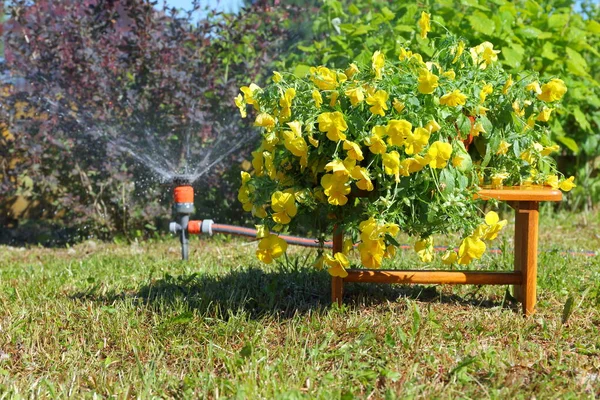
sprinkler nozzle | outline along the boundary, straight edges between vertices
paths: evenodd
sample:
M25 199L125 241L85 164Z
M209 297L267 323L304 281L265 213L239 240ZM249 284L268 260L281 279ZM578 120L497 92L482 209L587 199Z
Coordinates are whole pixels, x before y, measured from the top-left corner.
M194 191L192 186L188 183L175 186L174 191L174 207L175 211L178 215L178 222L171 223L170 228L171 232L179 233L182 247L182 260L188 260L188 241L187 233L190 216L194 211Z

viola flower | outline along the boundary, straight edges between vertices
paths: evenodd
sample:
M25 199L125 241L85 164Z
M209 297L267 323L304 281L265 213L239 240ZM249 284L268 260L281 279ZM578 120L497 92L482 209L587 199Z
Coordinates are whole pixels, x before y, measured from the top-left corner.
M370 152L374 154L385 154L387 147L383 139L386 135L387 129L385 126L374 126L372 130L372 135L365 140L365 144L369 147Z
M349 199L345 196L351 192L351 188L345 184L348 180L348 176L341 174L325 174L321 179L321 185L324 189L324 193L328 198L328 203L337 206L342 206L346 204Z
M475 47L470 49L470 53L472 58L475 65L479 66L480 69L484 70L490 65L494 62L498 60L497 54L501 51L493 49L493 44L486 41Z
M282 75L278 72L277 71L273 71L272 81L275 83L279 83L283 79Z
M354 168L356 161L352 159L348 158L345 160L335 159L326 164L325 171L333 173L337 175L340 174L346 176L350 176L350 171Z
M571 190L575 187L578 186L574 184L574 176L572 176L567 179L564 180L563 179L559 185L560 190L567 192Z
M351 141L345 140L343 144L343 149L348 151L348 158L349 158L353 160L360 161L364 159L364 157L361 149L359 145Z
M481 133L487 133L484 128L481 122L475 122L471 127L469 134L474 137L478 137L480 134Z
M386 250L385 246L382 240L377 240L363 239L361 243L358 245L357 249L360 255L362 265L367 268L374 269L379 269L381 266L383 258L385 254Z
M535 81L530 83L525 86L525 90L527 90L532 91L536 93L536 95L540 95L542 92L538 81Z
M383 90L379 90L374 94L368 96L366 100L367 104L371 105L370 109L371 113L382 116L385 116L385 110L388 110L387 101L389 96L387 92Z
M357 181L356 185L359 189L367 191L372 191L374 188L373 184L371 180L367 169L359 166L355 166L351 171L350 176Z
M507 94L509 89L513 84L512 75L509 75L509 76L503 87L502 92L503 94Z
M388 145L393 146L400 146L404 145L407 138L411 133L412 129L412 124L404 119L402 120L390 120L387 127Z
M246 103L243 98L242 94L238 94L234 101L235 101L235 105L239 108L240 114L242 118L246 118L247 116L246 107Z
M430 133L434 133L439 131L440 129L441 131L441 126L434 120L430 120L425 126L424 128L428 130Z
M254 97L255 95L261 92L261 88L257 85L251 82L250 86L241 86L240 90L244 95L244 100L246 104L254 105L253 106L255 110L259 110L258 104L255 98Z
M320 108L323 102L323 99L321 94L319 90L315 89L314 89L311 94L316 106L316 108Z
M447 250L441 258L443 264L448 265L450 265L456 262L458 258L458 256L456 252L452 250Z
M504 140L502 140L499 145L498 149L496 153L498 155L506 155L508 151L508 149L513 145L509 143Z
M344 278L348 276L346 269L350 264L348 259L342 252L337 252L333 257L328 254L324 255L324 260L325 264L329 265L328 273L333 276Z
M254 126L257 126L266 128L268 130L272 129L275 125L275 119L270 115L266 113L262 113L258 115L257 115Z
M553 78L547 83L541 86L541 93L536 97L540 100L547 102L553 102L561 99L567 91L567 87L562 80L557 78Z
M463 41L459 41L459 42L455 49L455 54L454 52L452 53L456 55L452 61L452 64L456 63L460 57L463 53L465 48L465 44Z
M547 177L544 183L546 183L544 184L553 188L553 189L557 189L559 188L558 177L557 175L553 174Z
M427 13L423 11L418 22L418 24L420 31L420 35L422 39L423 39L427 38L427 34L431 31L430 20L430 14Z
M507 220L500 221L498 214L493 211L489 211L485 216L485 222L488 226L485 234L482 239L488 240L492 240L496 238L501 230L507 225Z
M353 76L360 72L358 67L355 63L351 63L349 67L345 70L345 75L349 78L351 79Z
M384 54L379 51L375 51L372 57L372 68L375 73L375 79L380 80L378 79L382 79L382 70L384 66L385 62L385 58Z
M347 131L348 127L341 112L337 111L335 112L331 112L323 113L319 115L317 120L319 124L319 132L327 132L327 138L333 141L346 140L346 135L342 132Z
M445 167L452 153L452 145L439 141L435 141L430 147L427 153L428 157L430 160L429 164L431 168L441 169Z
M450 93L443 95L440 99L440 104L455 107L459 105L464 105L466 102L467 96L461 93L459 89L456 89Z
M271 199L271 207L275 213L273 216L274 221L279 224L288 224L291 220L297 213L297 208L294 195L286 192L277 191L272 194Z
M493 92L493 86L490 84L485 84L481 90L480 91L479 96L481 104L482 103L486 101L487 95L492 94Z
M395 175L397 183L399 180L400 168L400 164L399 153L396 151L391 151L391 152L384 154L382 158L384 169L385 174L390 175Z
M279 257L285 253L287 249L287 243L276 235L274 234L269 234L269 235L260 240L256 254L258 259L266 264L270 264L275 259Z
M345 94L350 100L352 106L355 107L359 104L364 100L364 90L359 86L354 88L348 89L344 92Z
M503 181L509 177L509 174L505 172L497 173L496 173L491 176L491 184L492 188L501 188L503 185Z
M553 109L544 106L542 110L538 115L536 119L538 121L545 122L549 121L551 113L552 113Z
M282 108L279 116L282 121L288 120L291 116L291 109L292 101L296 95L296 90L293 88L287 88L283 96L280 100L279 103Z
M413 54L412 51L407 50L404 48L400 48L400 53L398 59L401 61L407 60L411 58L412 58Z
M542 156L547 156L554 152L556 152L560 150L560 146L559 146L555 144L555 145L544 147L540 152Z
M421 128L416 128L413 133L408 135L405 141L405 152L407 155L411 155L420 153L428 143L430 135L430 133L427 129Z
M335 71L331 71L328 67L321 66L317 68L313 67L310 68L311 79L314 84L321 90L333 90L337 88L338 84L338 77Z
M433 237L430 236L424 239L417 241L414 246L414 249L420 257L421 261L429 263L433 261L434 256Z
M339 97L339 93L336 91L335 91L331 93L330 101L329 103L330 107L334 108L337 102Z
M400 101L396 98L393 102L393 108L397 111L395 112L401 113L405 108L405 104Z
M463 240L459 248L458 257L458 263L462 265L466 265L471 263L475 259L480 259L485 251L486 247L485 243L479 237L471 235L463 239Z
M418 79L418 91L423 94L430 94L434 92L435 88L437 88L439 84L438 83L439 77L427 70L427 69L423 68L420 73Z

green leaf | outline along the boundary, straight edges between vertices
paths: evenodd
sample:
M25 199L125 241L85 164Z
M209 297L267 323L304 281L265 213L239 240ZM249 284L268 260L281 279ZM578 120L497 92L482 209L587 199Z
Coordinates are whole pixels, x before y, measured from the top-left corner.
M591 131L591 126L586 117L579 107L580 106L578 106L573 109L573 115L581 128L586 131Z
M298 45L297 48L302 51L308 53L314 52L315 50L315 49L314 45L308 46Z
M588 66L586 61L578 52L574 50L567 46L566 53L568 58L567 63L568 70L573 73L580 76L588 76L587 70Z
M561 319L561 323L564 324L568 321L569 318L572 313L574 304L574 300L573 296L569 296L563 308L562 316Z
M360 25L352 32L351 36L358 36L363 35L373 30L373 29L371 26L367 25Z
M391 11L388 7L383 7L383 8L381 11L386 21L390 21L394 19L395 17L395 13Z
M414 27L407 25L396 25L394 28L395 31L400 32L412 32L414 31Z
M495 25L492 20L488 18L485 14L477 10L475 13L467 18L469 20L470 24L474 31L488 35L492 35L495 29Z
M350 4L348 8L349 13L353 15L359 15L361 12L359 8L355 5L354 4Z
M541 56L549 60L554 60L559 57L558 56L553 50L553 46L551 42L547 41L548 42L545 42L542 48L542 51Z
M575 140L565 136L560 136L556 138L558 139L557 140L563 144L570 150L575 154L579 152L579 148Z
M308 74L310 70L310 65L298 64L294 69L293 73L296 77L301 78Z
M506 46L502 48L501 53L504 59L504 64L505 64L513 68L519 68L521 65L523 57L523 54L519 54L514 47L508 47Z
M567 14L553 14L548 17L548 27L552 29L556 29L563 28L568 23L569 19L569 15Z
M600 34L600 23L594 20L589 20L586 27L586 30L592 33L596 34Z

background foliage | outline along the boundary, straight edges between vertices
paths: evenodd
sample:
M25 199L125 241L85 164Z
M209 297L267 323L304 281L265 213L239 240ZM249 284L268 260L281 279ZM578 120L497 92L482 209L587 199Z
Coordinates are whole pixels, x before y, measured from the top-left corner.
M502 50L501 61L516 75L523 69L534 69L547 78L560 74L570 89L564 100L564 110L553 126L553 137L566 147L558 162L565 174L576 174L578 186L568 197L573 207L589 207L600 198L599 157L600 88L599 63L600 10L584 2L579 13L573 0L514 1L486 0L419 2L351 1L254 2L236 14L211 13L201 22L193 22L190 14L157 13L148 0L29 1L17 0L9 10L11 16L3 25L7 69L25 77L27 85L3 85L0 106L0 226L17 228L35 221L52 221L60 226L78 228L81 235L96 234L107 238L116 234L137 235L157 229L169 217L169 190L159 184L144 166L112 144L118 136L130 147L148 140L139 133L150 125L157 140L171 153L181 145L182 137L190 137L199 150L227 130L243 136L252 129L231 118L238 113L231 102L239 86L254 81L261 86L274 68L302 73L311 65L345 66L380 49L389 57L396 57L398 47L407 46L427 54L426 45L413 31L420 11L429 10L434 18L475 44L487 39ZM231 169L220 168L202 183L203 203L197 206L222 221L243 222L242 211L235 199L240 161L249 158L247 149L228 160ZM431 41L443 32L434 23ZM15 215L15 201L26 212ZM98 134L100 128L113 133L118 126L117 134Z
M310 32L296 43L295 49L288 57L278 60L278 68L282 70L295 69L296 74L303 74L309 66L322 64L331 67L345 68L350 62L357 60L365 61L377 50L384 52L388 58L396 58L402 46L431 56L432 48L426 44L443 34L443 28L433 22L429 39L421 39L414 27L422 11L430 12L434 21L442 23L452 32L462 36L473 46L485 41L493 42L495 49L501 49L500 60L515 77L523 70L533 70L539 72L542 78L561 77L569 89L564 99L564 109L552 123L553 139L566 148L558 160L565 175L575 175L579 186L569 197L573 208L588 207L600 200L600 180L597 175L600 168L600 59L600 8L590 2L581 3L571 0L514 1L488 0L417 2L392 2L372 0L345 1L327 0L313 19Z

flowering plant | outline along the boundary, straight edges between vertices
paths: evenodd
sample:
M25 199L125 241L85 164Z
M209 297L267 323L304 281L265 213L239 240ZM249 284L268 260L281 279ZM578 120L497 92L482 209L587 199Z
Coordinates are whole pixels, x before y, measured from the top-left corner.
M344 251L331 256L319 252L318 265L328 264L330 274L344 277L349 263L346 253L357 243L362 265L368 268L380 268L383 258L393 255L398 244L394 238L400 230L418 237L414 248L425 263L434 259L432 234L462 231L463 237L457 253L452 246L441 256L444 263L468 264L486 251L485 241L494 239L505 224L493 210L484 217L473 195L482 186L545 184L567 191L574 187L573 178L560 178L549 155L560 147L552 142L547 123L567 89L562 80L556 78L540 83L535 72L512 78L497 62L498 52L489 41L468 49L464 41L449 34L434 44L433 55L427 62L418 54L402 49L393 57L376 50L369 61L351 63L345 71L333 70L324 66L314 67L304 77L274 71L273 82L268 87L244 86L235 101L245 118L248 104L256 111L255 125L262 128L262 142L253 155L251 172L242 172L242 183L238 197L244 208L260 219L258 258L268 263L285 252L286 244L274 233L306 225L324 235L338 228L348 233ZM429 14L423 13L419 25L422 36L429 30Z

